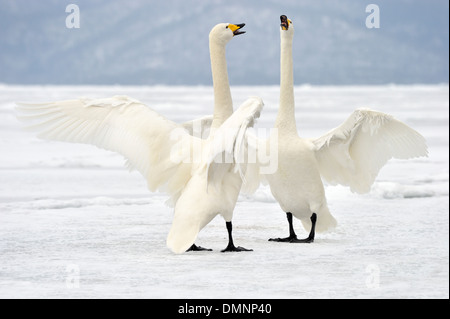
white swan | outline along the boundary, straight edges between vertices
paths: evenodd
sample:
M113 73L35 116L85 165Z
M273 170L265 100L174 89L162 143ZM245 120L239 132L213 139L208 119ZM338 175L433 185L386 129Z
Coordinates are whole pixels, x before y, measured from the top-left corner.
M405 159L427 155L427 147L424 138L416 131L389 115L365 109L359 109L353 112L343 124L317 139L306 139L299 137L296 126L293 78L293 67L292 48L294 29L292 22L284 14L281 18L281 67L279 112L274 126L278 131L278 139L274 142L278 143L278 169L275 174L266 175L272 193L283 211L286 212L289 225L289 236L285 238L275 238L269 240L281 242L313 242L316 231L325 231L336 226L336 219L329 213L322 178L331 183L349 186L352 191L360 193L368 192L382 166L391 158ZM301 220L305 229L311 229L307 239L298 239L294 231L292 215Z
M240 24L220 23L213 27L209 34L209 47L214 96L214 101L213 116L208 116L181 124L186 129L192 134L197 134L203 137L209 136L211 130L218 128L233 112L233 105L229 83L226 56L226 46L233 37L245 33L242 29L245 25L244 23ZM193 126L201 130L198 132L194 132Z
M18 110L24 115L20 118L36 123L31 127L41 132L40 137L55 140L80 143L93 144L101 148L118 152L127 158L128 165L138 170L146 179L150 190L162 190L168 193L176 204L173 224L167 240L168 247L175 253L181 253L192 247L199 231L215 216L219 213L226 219L229 238L227 251L245 250L234 246L232 238L231 225L232 214L240 188L240 165L236 165L234 153L238 145L243 145L243 133L259 115L263 105L262 100L258 98L250 98L230 117L226 119L232 112L232 104L226 71L225 44L235 35L244 33L238 30L244 25L218 24L211 32L210 36L214 86L215 103L213 125L215 130L206 141L192 136L179 125L163 117L137 100L124 96L101 99L81 99L31 105L19 105ZM233 159L230 163L220 163L216 159L224 154ZM197 155L186 151L196 149L199 145L202 152L200 160L194 160ZM198 198L194 203L189 201L194 198Z

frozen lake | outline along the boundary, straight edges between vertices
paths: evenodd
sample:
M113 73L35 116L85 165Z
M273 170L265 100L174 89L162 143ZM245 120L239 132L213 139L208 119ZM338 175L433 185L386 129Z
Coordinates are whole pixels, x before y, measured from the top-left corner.
M165 242L172 218L172 209L164 205L166 195L147 191L145 180L136 172L127 172L122 156L92 146L43 141L23 130L14 113L14 102L44 102L85 96L95 98L124 94L140 100L170 119L181 122L212 113L213 93L211 87L124 87L0 86L0 298L345 298L449 298L449 86L296 87L297 123L301 137L316 137L339 125L355 108L366 107L391 114L420 132L427 139L430 157L406 161L392 160L382 169L369 195L358 195L341 186L326 186L330 210L339 222L335 231L317 235L314 244L288 244L268 242L268 238L288 235L287 220L267 188L262 186L252 197L240 196L233 219L235 243L255 250L247 253L219 253L228 244L224 220L219 216L200 233L197 243L215 251L175 255L166 248ZM278 86L268 87L231 87L236 107L249 96L257 95L264 99L266 105L256 128L270 128L274 123L278 105ZM295 220L294 225L299 236L307 236L300 222Z

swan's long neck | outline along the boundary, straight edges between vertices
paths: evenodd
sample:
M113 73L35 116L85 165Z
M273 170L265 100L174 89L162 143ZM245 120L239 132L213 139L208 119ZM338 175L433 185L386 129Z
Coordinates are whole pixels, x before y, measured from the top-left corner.
M220 44L210 41L210 51L211 65L214 93L214 104L213 121L211 126L213 129L220 127L233 112L233 105L228 78L226 58L225 49L225 45Z
M281 42L280 77L280 95L278 115L276 119L275 126L279 131L279 133L293 133L297 134L295 115L294 87L293 70L292 46L293 40L292 36L281 35ZM280 32L286 32L285 30Z

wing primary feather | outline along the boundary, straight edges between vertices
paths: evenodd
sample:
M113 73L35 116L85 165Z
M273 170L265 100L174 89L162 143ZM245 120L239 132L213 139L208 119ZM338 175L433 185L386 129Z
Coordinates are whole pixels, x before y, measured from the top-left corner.
M167 189L173 197L179 196L179 191L188 181L192 173L192 165L180 162L176 163L170 160L171 149L175 142L171 140L171 132L179 126L138 101L125 96L117 96L112 98L100 99L88 99L68 100L49 103L33 104L20 103L16 107L19 119L29 124L27 129L36 131L39 137L47 139L88 144L120 153L125 157L128 167L134 167L145 177L150 188L154 190L159 189ZM185 143L192 143L191 138L186 131L181 131ZM171 174L179 170L185 173L175 178Z
M319 138L311 140L315 147L315 153L320 171L325 180L333 184L337 183L349 186L355 192L367 192L381 169L389 159L394 158L405 159L427 155L426 141L419 133L390 115L367 109L358 109L350 115L348 119L341 125Z

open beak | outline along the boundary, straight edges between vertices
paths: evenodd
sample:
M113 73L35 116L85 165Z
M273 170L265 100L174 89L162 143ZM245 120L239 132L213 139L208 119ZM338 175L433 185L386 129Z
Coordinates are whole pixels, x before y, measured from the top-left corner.
M245 26L245 23L241 23L243 24L229 24L229 26L228 26L233 33L233 37L234 36L246 33L243 31L239 30Z
M291 22L287 17L286 15L281 15L280 18L281 22L281 26L282 30L288 30L289 28L289 26Z

